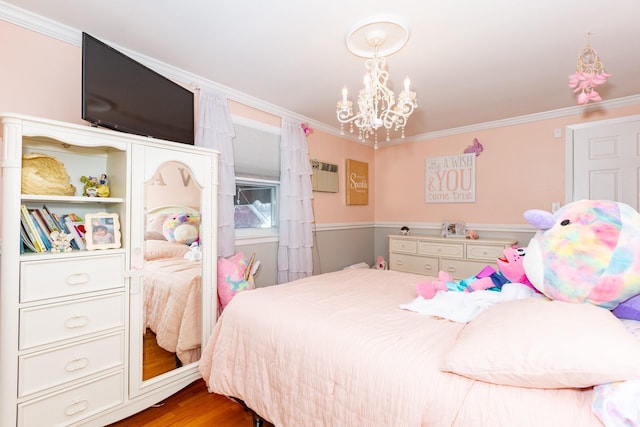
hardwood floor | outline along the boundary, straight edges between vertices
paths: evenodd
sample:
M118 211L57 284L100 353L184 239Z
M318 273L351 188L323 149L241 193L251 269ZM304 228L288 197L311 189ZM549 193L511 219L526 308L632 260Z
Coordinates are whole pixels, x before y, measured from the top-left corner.
M116 423L109 425L115 427L139 427L143 426L156 427L182 426L233 427L254 427L253 415L250 411L246 411L242 405L226 397L208 392L204 380L200 379L157 405ZM176 361L174 354L164 350L157 345L155 335L148 329L144 337L144 364L143 375L144 379L152 378L175 368ZM263 427L274 427L269 423L263 423Z
M250 427L254 426L252 413L247 411L238 403L224 396L208 393L204 380L198 380L154 407L149 408L139 413L111 425L113 427L139 427L143 426L158 427L178 426L239 427ZM264 423L264 427L274 427L268 423Z
M176 358L174 354L163 349L157 345L156 335L148 328L143 336L143 380L146 380L170 371L176 368Z

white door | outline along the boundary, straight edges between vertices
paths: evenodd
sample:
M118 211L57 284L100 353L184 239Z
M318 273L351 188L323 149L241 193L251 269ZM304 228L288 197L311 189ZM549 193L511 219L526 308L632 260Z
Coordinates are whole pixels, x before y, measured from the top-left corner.
M638 211L639 207L640 171L640 116L634 116L629 118L603 121L569 128L573 135L572 141L569 142L572 153L568 152L568 160L573 160L567 169L567 202L585 199L603 199L619 201L628 204Z

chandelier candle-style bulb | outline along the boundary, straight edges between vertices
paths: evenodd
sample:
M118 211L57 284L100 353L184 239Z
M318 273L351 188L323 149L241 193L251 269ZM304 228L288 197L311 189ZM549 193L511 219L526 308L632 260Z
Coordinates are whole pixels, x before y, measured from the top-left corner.
M348 100L348 93L346 87L342 89L342 99L338 101L336 113L338 120L341 124L341 134L344 134L344 124L349 124L351 134L355 125L358 129L358 140L365 142L372 137L374 141L374 148L378 149L378 129L382 128L386 129L386 141L390 141L390 132L392 128L396 131L401 131L401 138L405 137L404 130L408 118L417 106L416 93L410 90L410 81L407 76L404 81L404 86L396 101L394 92L388 87L387 82L389 77L384 56L379 55L379 51L385 43L391 42L391 48L384 51L388 54L394 53L400 49L408 39L408 29L403 25L391 20L367 22L358 27L347 36L347 45L353 53L368 58L365 63L366 72L363 78L363 88L359 90L357 102L359 112L355 113L352 108L353 103ZM365 38L373 54L363 52L355 47L356 41ZM384 28L393 27L392 35L404 34L404 38L396 42L390 41ZM358 33L367 30L366 37L357 37Z

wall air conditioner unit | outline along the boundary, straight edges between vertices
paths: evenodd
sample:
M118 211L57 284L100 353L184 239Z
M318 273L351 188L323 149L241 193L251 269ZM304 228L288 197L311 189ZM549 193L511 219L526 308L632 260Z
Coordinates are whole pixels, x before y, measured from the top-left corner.
M311 160L312 174L312 187L313 191L326 192L332 192L336 193L339 191L338 178L338 166L334 164L331 164L315 160Z

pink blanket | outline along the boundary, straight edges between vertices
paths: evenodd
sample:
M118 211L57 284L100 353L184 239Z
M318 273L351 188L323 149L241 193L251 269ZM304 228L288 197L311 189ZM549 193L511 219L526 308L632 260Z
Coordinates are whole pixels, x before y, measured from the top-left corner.
M472 380L454 374L440 372L439 367L447 351L464 325L401 309L399 305L415 299L415 283L425 280L424 276L392 271L359 269L341 271L312 277L285 284L243 292L235 296L219 320L203 353L199 368L211 392L239 398L259 414L279 427L328 426L430 426L581 426L602 426L591 411L591 389L548 390L501 386Z
M201 263L178 258L148 261L145 262L143 283L145 326L151 329L156 335L158 345L168 351L175 353L184 365L199 360L201 351L201 278L202 268Z

